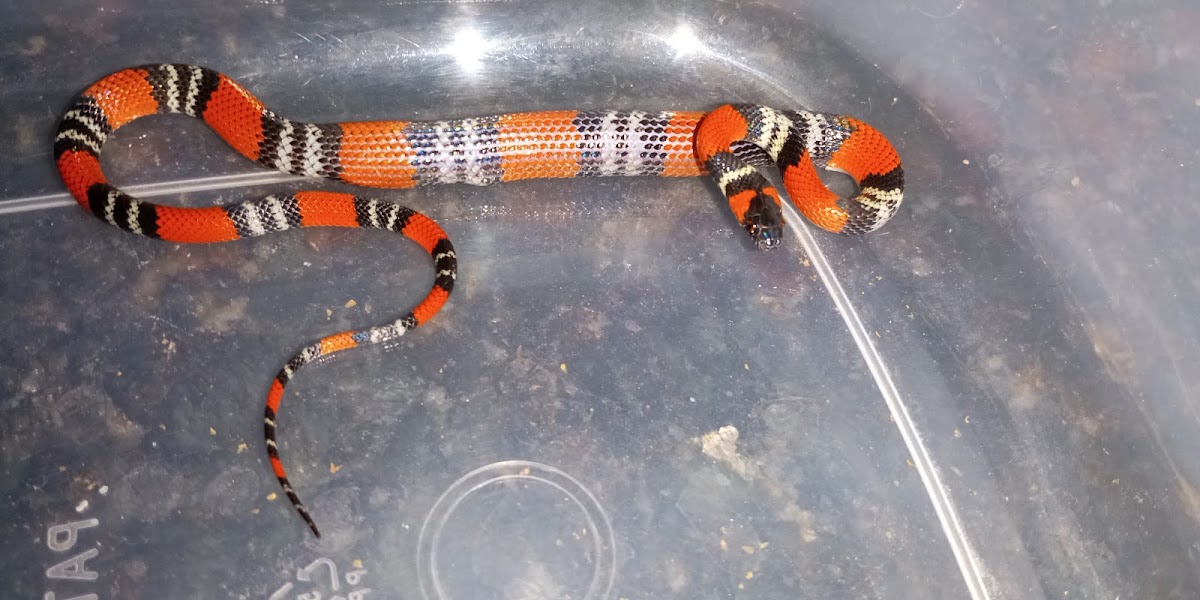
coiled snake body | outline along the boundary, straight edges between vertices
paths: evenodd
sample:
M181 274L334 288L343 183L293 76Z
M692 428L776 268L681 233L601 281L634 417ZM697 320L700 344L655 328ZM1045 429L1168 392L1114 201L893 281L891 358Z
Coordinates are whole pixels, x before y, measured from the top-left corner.
M98 158L109 134L135 118L158 113L181 113L200 118L245 157L289 174L323 177L368 187L403 188L439 183L490 184L521 179L632 175L685 176L711 175L756 247L771 248L779 244L784 224L779 193L755 167L775 163L790 197L800 212L821 228L840 233L863 233L878 228L895 213L903 197L903 171L894 148L876 129L851 117L801 111L781 111L758 105L724 105L711 112L544 111L435 122L380 121L307 124L280 117L235 81L218 72L198 66L162 64L130 68L101 79L85 90L63 116L53 147L59 171L71 195L100 219L135 234L177 242L223 242L301 227L370 227L397 231L423 247L435 263L435 279L430 292L413 310L391 323L330 335L298 351L277 374L267 396L264 422L267 453L280 486L316 536L321 534L289 482L276 446L276 417L285 386L301 367L335 351L392 340L432 318L445 303L456 281L457 265L454 248L442 228L424 215L393 203L341 193L305 191L204 208L166 206L134 198L106 181ZM858 183L858 195L842 199L821 184L815 166L845 172Z

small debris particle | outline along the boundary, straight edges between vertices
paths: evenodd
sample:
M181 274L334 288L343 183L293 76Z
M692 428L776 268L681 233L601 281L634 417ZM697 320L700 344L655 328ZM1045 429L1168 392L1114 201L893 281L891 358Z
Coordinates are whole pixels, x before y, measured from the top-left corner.
M747 571L745 574L745 579L749 580L754 578L754 571Z
M107 495L109 488L107 485L104 485L99 488L99 494L103 496Z
M527 476L531 474L531 469L528 467L523 467L518 473L522 476Z
M75 508L76 512L84 512L89 506L89 502L85 499L78 504Z
M969 424L970 424L970 416L968 415L964 417L964 423Z
M336 473L342 469L342 465L336 465L335 463L331 462L329 467L329 471L332 475Z
M1080 177L1076 176L1071 179L1071 182L1070 182L1073 187L1078 187L1081 182Z
M953 434L955 438L961 438L962 435L960 430L957 428L955 428Z
M750 369L748 363L744 363L743 366L744 366L744 370L749 371Z
M350 299L345 303L345 307L348 308L352 308L356 306L357 304L356 300L352 299Z
M753 546L749 545L745 545L741 547L741 548L744 553L748 555L753 555L757 549Z
M567 371L567 365L564 363L560 363L559 369L564 373L568 372Z
M38 35L27 38L25 46L17 51L23 56L30 57L42 54L48 45L47 39L43 36Z
M279 495L275 492L271 492L266 496L267 500L271 501L275 501Z
M352 561L352 564L355 569L362 569L363 567L363 563L361 559L356 559Z
M764 542L759 543L759 549L765 549L769 546L769 542Z
M907 460L906 458L906 464L911 468L915 468L915 465L911 459L912 458L908 458Z
M970 160L968 159L963 159L962 164L966 165L970 165Z
M739 453L737 447L740 434L736 427L727 424L715 431L711 431L702 435L699 441L703 453L708 456L724 464L745 479L752 479L756 473L755 465Z
M259 508L252 508L250 512L255 515L259 514L260 510Z
M218 432L214 428L210 426L209 431L209 432L211 436L215 436L217 433Z
M238 444L236 451L239 454L246 451L248 448L247 444L244 442L242 442Z
M719 540L719 545L720 549L724 552L728 550L728 545L727 541L723 538Z
M332 309L327 308L326 311L327 319L331 317L333 313Z

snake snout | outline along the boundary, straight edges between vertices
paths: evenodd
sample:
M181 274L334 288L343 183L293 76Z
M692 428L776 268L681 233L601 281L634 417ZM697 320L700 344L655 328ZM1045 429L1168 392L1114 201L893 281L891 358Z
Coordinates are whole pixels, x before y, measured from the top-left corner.
M760 225L747 223L746 228L755 246L760 249L770 249L778 246L781 240L781 228L777 227L773 228L764 227Z

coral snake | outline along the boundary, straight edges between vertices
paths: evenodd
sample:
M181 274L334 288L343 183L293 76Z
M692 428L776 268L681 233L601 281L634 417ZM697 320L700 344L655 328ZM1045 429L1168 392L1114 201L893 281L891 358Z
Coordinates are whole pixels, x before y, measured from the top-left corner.
M409 313L386 324L329 335L301 349L278 371L267 396L264 427L268 457L282 489L316 536L321 534L289 482L276 445L276 418L285 386L306 363L341 350L393 340L432 318L446 301L456 281L457 263L453 246L442 228L426 216L396 204L343 193L305 191L204 208L167 206L133 198L108 182L100 167L101 148L110 134L130 121L151 114L180 113L201 119L241 154L261 164L291 174L322 177L368 187L403 188L439 183L489 184L520 179L649 175L680 177L708 174L715 179L736 218L758 248L777 246L784 226L779 193L755 167L776 164L790 198L801 214L828 231L855 234L875 230L895 214L903 196L903 171L896 151L878 130L852 117L744 104L724 105L710 112L542 111L433 122L383 121L310 124L282 118L231 78L207 68L179 63L132 67L100 79L85 90L63 116L53 149L58 168L71 195L100 219L137 235L185 243L223 242L301 227L370 227L397 231L420 245L434 259L435 277L430 293ZM818 176L816 167L847 173L858 184L857 196L845 199L827 189Z

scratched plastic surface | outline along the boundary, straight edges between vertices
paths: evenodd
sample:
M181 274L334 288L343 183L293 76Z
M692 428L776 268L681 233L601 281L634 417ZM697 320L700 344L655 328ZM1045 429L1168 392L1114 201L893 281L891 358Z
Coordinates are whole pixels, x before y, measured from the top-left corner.
M1200 117L1200 7L1186 2L1042 3L1030 12L955 0L904 3L544 2L342 4L273 1L237 7L166 2L0 2L0 357L0 580L9 598L76 598L1194 598L1200 596L1200 315L1195 190ZM262 404L271 376L295 349L325 333L389 319L418 301L433 274L425 256L407 241L380 232L306 231L223 245L187 248L135 237L108 227L67 201L49 153L58 115L90 81L127 65L163 61L200 63L230 73L283 115L308 120L443 118L554 108L704 109L728 100L851 113L885 131L904 158L910 187L902 213L877 235L851 239L793 227L780 251L753 252L707 180L577 180L377 193L424 211L443 224L457 244L463 276L445 311L393 349L357 352L304 371L285 397L278 435L294 481L326 534L316 541L279 495L262 448ZM111 178L168 202L203 205L300 186L248 164L200 124L181 117L146 120L122 130L103 151Z

